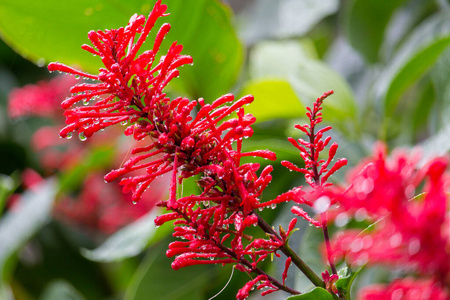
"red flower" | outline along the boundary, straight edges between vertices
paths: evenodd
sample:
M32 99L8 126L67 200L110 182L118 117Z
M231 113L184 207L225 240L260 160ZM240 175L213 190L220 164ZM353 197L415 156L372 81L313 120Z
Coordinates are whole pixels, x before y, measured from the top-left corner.
M280 196L288 199L300 204L305 204L313 208L317 214L321 214L326 212L330 206L336 203L336 197L340 192L337 187L332 190L326 188L332 185L327 179L338 170L347 164L347 160L342 158L331 164L336 154L338 147L338 143L333 143L330 147L327 159L320 159L320 155L332 138L328 136L323 140L324 133L332 129L331 125L316 131L316 125L322 122L322 104L325 99L333 93L333 90L325 93L314 102L313 109L307 107L307 113L310 123L305 125L295 125L295 127L307 135L309 142L301 138L297 140L293 138L287 138L296 148L300 150L300 155L305 164L305 168L301 168L288 161L281 161L282 165L286 167L290 170L304 174L306 181L310 186L312 190L305 192L301 191L301 187L297 187ZM291 211L295 214L302 217L317 227L322 227L323 222L327 219L320 222L315 220L299 207L294 206Z
M76 79L72 76L58 76L49 81L41 81L36 84L30 84L20 88L16 88L12 90L8 97L8 114L10 118L16 118L28 116L53 117L59 116L61 112L59 105L62 99L68 95L68 89L76 83Z
M346 209L352 211L364 209L373 219L378 220L373 226L373 230L360 233L356 232L347 232L342 235L335 237L334 246L335 256L345 255L348 260L353 263L382 263L415 270L421 274L445 285L450 285L450 261L447 256L450 243L449 217L446 215L448 202L446 191L448 177L445 172L448 162L446 158L436 158L427 165L419 170L417 166L417 157L410 157L403 153L399 153L389 160L385 156L385 149L378 147L375 155L368 165L354 176L352 186L339 200ZM421 189L424 178L426 184ZM413 199L414 194L418 195Z
M439 285L429 280L417 280L410 278L403 279L398 279L386 286L380 285L371 285L363 288L359 294L357 299L366 300L390 300L394 299L411 300L446 300L450 298L450 294L442 289Z

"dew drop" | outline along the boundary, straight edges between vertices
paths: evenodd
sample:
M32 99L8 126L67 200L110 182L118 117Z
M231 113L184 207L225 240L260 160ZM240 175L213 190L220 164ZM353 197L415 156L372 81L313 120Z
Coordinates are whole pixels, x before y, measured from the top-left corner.
M128 124L128 120L125 120L120 123L122 126L126 126Z
M85 141L87 139L83 132L80 132L78 138L79 136L79 140L81 141Z
M45 66L46 61L45 60L44 58L39 58L36 62L36 63L38 67L42 67Z
M132 204L135 205L137 204L137 201L132 201Z
M80 79L80 75L75 75L75 79L78 79L76 80Z
M85 106L89 104L89 98L85 98L84 100L83 98L83 105L85 105Z

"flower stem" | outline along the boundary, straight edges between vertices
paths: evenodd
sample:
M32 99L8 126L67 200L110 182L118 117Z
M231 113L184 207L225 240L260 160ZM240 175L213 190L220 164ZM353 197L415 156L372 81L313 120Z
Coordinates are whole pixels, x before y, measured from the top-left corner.
M286 241L280 249L286 256L291 257L292 261L304 274L314 285L320 287L325 288L325 284L314 272L291 248ZM276 231L272 229L268 223L259 215L254 211L258 218L258 225L267 233L274 235L281 240L281 238Z
M327 223L327 219L322 213L321 219L322 217L322 227L324 238L325 243L326 245L327 257L333 274L337 274L337 272L335 264L332 258L331 257L331 248L329 235Z

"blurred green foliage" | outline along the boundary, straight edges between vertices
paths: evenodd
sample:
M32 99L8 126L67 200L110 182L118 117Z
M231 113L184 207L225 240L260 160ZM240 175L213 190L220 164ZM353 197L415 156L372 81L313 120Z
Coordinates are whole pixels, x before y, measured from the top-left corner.
M336 93L325 101L324 122L334 126L333 138L340 143L339 157L348 157L350 162L357 162L371 151L374 141L382 140L391 147L410 147L420 144L426 151L426 157L447 152L450 148L449 130L450 96L450 7L447 1L396 0L392 1L358 0L345 1L329 0L318 5L313 1L272 1L258 0L241 2L236 12L220 0L198 0L186 1L164 0L171 15L163 21L173 24L171 32L167 37L162 52L175 39L184 46L184 53L194 57L194 65L183 68L178 79L169 86L169 93L194 98L204 97L208 102L225 93L232 92L237 95L254 94L256 101L245 110L258 118L253 138L244 143L246 150L267 148L277 152L278 158L300 163L297 152L286 140L287 136L300 136L292 125L304 121L305 108L324 92L333 89ZM101 66L99 59L80 49L81 45L88 42L87 33L91 30L124 27L132 14L147 14L155 1L130 0L126 1L84 0L70 1L0 0L0 34L6 44L0 43L0 174L0 250L7 240L9 249L0 252L0 299L7 299L152 299L188 299L208 299L223 288L230 273L230 268L193 268L175 272L164 254L170 230L150 228L152 214L106 239L72 228L53 220L50 210L57 190L76 190L83 178L92 171L100 169L112 159L108 149L95 149L86 160L86 164L77 166L45 183L40 194L25 193L26 204L17 211L8 210L4 204L13 192L24 193L19 174L28 167L42 172L38 158L29 145L34 130L52 121L35 118L17 121L7 118L7 97L12 88L50 78L44 66L52 60L77 66L94 73ZM319 270L324 267L316 247L319 243L313 228L300 225L302 229L291 238L305 258ZM282 168L277 160L274 164L273 181L265 196L269 199L303 181ZM231 299L249 277L236 271L229 285L214 299ZM290 220L289 209L262 213L270 220ZM307 287L303 278L294 274L296 287ZM271 271L280 275L284 267L276 265ZM366 283L362 280L355 280L355 290ZM316 288L311 295L321 296L324 291ZM79 249L100 247L91 251ZM320 299L294 297L291 299ZM146 44L150 47L151 36Z

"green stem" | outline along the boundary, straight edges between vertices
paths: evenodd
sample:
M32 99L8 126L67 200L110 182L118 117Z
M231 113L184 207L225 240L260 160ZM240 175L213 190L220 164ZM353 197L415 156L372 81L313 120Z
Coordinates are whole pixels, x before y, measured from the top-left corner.
M303 273L314 285L320 287L325 288L325 284L314 272L290 247L286 241L280 249L286 256L291 257L292 261ZM271 234L275 236L279 239L282 240L282 239L274 229L258 214L254 212L258 218L258 223L259 227L263 229L267 233Z

